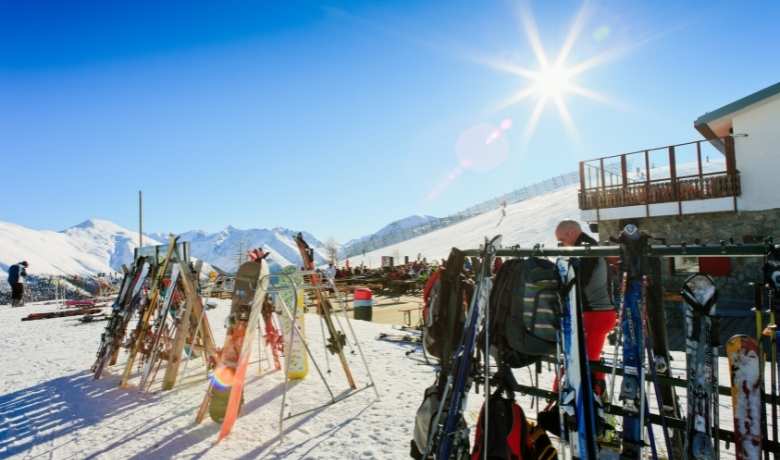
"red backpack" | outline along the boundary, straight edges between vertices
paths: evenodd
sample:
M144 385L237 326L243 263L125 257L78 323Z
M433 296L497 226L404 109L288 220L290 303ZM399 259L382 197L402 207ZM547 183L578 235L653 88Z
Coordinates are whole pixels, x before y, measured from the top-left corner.
M528 422L520 406L512 399L505 399L499 391L495 391L486 402L489 406L488 436L486 441L483 431L484 427L484 403L479 415L473 450L471 456L471 460L482 460L484 456L484 450L487 450L487 458L491 460L553 460L557 458L557 453L545 431L538 426Z

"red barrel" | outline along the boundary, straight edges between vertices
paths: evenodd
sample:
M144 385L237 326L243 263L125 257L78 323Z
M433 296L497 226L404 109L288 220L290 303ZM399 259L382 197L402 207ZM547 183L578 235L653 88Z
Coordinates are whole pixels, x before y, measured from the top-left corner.
M359 287L354 289L354 300L371 300L372 298L372 293L371 289L363 287Z
M353 303L354 313L354 318L359 320L372 321L372 306L373 302L372 297L372 291L367 288L363 288L359 287L354 289L354 299Z

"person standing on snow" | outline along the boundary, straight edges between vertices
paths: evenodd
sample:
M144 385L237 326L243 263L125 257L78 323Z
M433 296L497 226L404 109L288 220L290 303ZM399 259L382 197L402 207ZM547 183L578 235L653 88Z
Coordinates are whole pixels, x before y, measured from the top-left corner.
M28 261L22 261L17 264L10 266L8 273L8 283L10 284L12 291L12 307L23 306L24 282L27 275L26 269L28 266Z

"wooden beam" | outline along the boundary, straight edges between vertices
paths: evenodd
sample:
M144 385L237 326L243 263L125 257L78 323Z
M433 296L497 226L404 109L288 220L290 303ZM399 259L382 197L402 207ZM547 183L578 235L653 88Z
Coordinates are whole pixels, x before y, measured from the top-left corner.
M703 168L701 154L701 143L700 141L696 143L697 156L697 160L699 180L699 198L704 198L704 187L703 172Z
M678 202L678 215L682 216L682 210L678 186L676 168L676 161L675 146L669 146L668 151L670 171L670 176L673 196L674 200Z
M645 197L646 217L650 217L649 212L649 203L650 199L649 195L650 191L650 183L651 177L650 168L649 151L645 149L644 153L645 161L645 173L646 177L645 186Z
M200 297L197 292L192 276L189 265L178 257L178 250L177 253L177 260L180 266L180 276L185 293L186 302L186 306L182 314L173 343L170 357L163 381L162 390L169 390L173 388L176 382L180 365L182 360L183 349L187 338L191 331L190 323L192 314L193 316L207 322L207 318L203 314L204 309ZM213 339L210 335L210 329L208 326L199 328L204 338L204 346L209 354L215 351L215 345ZM193 342L197 337L193 337Z

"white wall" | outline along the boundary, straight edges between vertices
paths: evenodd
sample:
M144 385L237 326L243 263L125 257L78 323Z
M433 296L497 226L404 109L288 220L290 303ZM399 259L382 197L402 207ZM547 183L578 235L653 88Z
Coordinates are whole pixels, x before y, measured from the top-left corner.
M739 210L760 210L780 208L780 192L778 192L780 183L780 95L776 95L758 105L751 106L733 116L733 130L735 134L747 134L748 137L735 137L737 168L740 172L742 183L742 193L738 200Z

